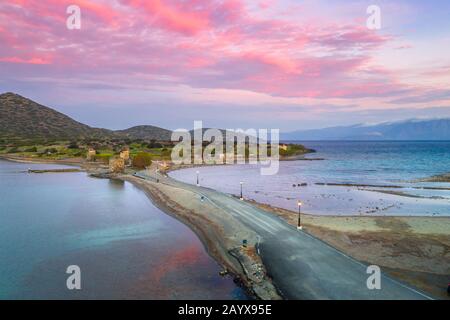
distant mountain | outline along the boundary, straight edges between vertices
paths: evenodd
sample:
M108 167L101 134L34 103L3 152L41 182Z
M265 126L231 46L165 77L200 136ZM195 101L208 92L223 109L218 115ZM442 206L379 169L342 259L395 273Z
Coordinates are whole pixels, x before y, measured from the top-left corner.
M248 141L248 140L250 136L240 132L236 132L224 129L208 128L202 128L202 130L200 133L200 129L193 129L189 131L191 135L192 139L195 139L195 134L199 134L203 139L204 136L206 131L210 129L214 129L218 130L222 133L222 137L223 141L233 141L237 138L244 139L242 140ZM253 136L258 140L256 141L260 141L260 140L257 136ZM227 138L227 134L228 132L228 136Z
M135 126L128 129L114 131L117 133L128 138L135 139L139 139L150 140L169 141L171 138L172 131L158 127L149 125L143 125L139 126Z
M346 126L332 127L320 129L297 131L281 134L281 140L450 140L450 119L439 119L423 120L414 119L410 120L395 122L389 122L371 125L360 124L351 126Z
M140 126L134 127L124 130L113 131L108 129L94 128L79 122L55 110L37 103L31 100L14 93L5 93L0 95L0 138L8 140L27 139L64 140L75 140L87 138L124 138L150 140L170 140L171 131L153 126Z

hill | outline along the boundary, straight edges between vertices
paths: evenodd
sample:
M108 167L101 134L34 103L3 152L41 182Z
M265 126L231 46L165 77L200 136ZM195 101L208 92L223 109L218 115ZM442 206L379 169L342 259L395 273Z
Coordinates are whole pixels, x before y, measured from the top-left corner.
M114 131L106 129L94 128L79 122L53 109L40 104L17 94L11 93L5 93L0 95L0 139L7 141L30 140L69 140L92 139L104 139L121 138L149 140L170 140L172 131L153 126L138 126L123 130Z
M136 126L123 130L118 130L114 132L118 134L127 138L134 139L152 140L165 141L170 141L171 137L172 131L158 127L149 125L142 125L140 126Z
M24 139L44 139L48 140L57 139L79 139L91 137L112 136L113 132L109 130L94 128L81 123L55 110L39 104L29 99L13 93L0 94L0 138L11 140Z

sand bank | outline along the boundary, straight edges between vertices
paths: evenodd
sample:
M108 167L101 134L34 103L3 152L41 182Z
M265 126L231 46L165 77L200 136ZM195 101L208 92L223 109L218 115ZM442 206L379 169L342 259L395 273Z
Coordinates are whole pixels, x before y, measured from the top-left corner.
M395 217L383 216L377 217L345 216L316 216L304 214L301 221L307 232L360 261L380 266L383 270L394 277L425 291L438 298L449 299L446 291L450 278L450 217ZM277 215L292 225L297 225L298 213L250 201L251 203Z

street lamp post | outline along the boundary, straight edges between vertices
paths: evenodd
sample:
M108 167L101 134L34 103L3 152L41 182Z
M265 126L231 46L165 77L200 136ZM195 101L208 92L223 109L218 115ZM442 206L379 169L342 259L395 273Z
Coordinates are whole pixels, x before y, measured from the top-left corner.
M199 186L200 186L199 181L199 171L196 171L196 185Z
M155 180L158 184L159 181L158 176L159 168L159 164L160 163L156 162L155 176Z
M240 185L240 200L243 200L243 183L241 180Z
M297 228L298 230L302 230L303 226L302 228L301 221L301 210L302 202L300 201L298 201L298 223Z

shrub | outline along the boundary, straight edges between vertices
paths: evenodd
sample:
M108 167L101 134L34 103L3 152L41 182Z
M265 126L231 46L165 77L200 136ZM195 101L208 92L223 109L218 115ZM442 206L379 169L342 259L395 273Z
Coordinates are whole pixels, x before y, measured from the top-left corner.
M161 156L166 157L170 157L172 152L172 150L171 149L163 148L161 151Z
M44 154L54 154L58 152L59 151L55 148L48 148L44 150Z
M145 152L140 152L134 156L132 162L133 166L137 168L143 169L148 166L150 166L152 162L150 154Z
M78 142L70 142L70 144L66 147L69 149L78 149L79 147L77 143Z
M106 164L110 163L109 162L110 157L111 159L112 154L96 154L94 158L94 161L97 161L102 162Z
M26 152L37 152L37 150L36 146L34 146L30 148L23 150Z
M163 145L155 140L151 139L153 140L149 141L151 142L147 144L147 147L151 149L156 148L162 148L163 146Z

